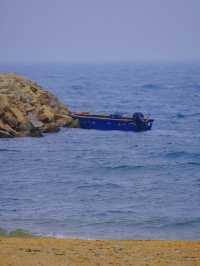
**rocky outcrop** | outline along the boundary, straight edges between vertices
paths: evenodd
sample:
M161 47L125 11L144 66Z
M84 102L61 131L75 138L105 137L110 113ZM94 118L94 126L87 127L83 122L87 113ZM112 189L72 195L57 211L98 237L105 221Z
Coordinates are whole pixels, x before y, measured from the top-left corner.
M73 126L74 122L72 118L69 115L70 112L68 108L63 105L55 96L41 88L37 83L14 74L0 74L0 137L9 137L32 136L42 136L42 133L59 131L60 127L69 126Z

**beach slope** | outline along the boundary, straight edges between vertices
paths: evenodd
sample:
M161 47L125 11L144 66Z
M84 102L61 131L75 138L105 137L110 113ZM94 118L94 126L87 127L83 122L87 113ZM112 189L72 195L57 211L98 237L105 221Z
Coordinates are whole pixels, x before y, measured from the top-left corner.
M40 238L7 238L2 237L0 240L0 266L47 266L62 266L67 265L72 266L87 265L112 265L117 266L121 265L126 266L130 265L143 266L171 265L176 266L196 266L200 265L200 241L145 241L133 240L127 241L105 240L72 240L62 239Z

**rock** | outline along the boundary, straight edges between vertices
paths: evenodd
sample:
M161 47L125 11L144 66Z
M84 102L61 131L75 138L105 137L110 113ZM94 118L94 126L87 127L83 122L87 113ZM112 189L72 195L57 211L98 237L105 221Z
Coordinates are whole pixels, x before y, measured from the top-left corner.
M68 126L72 128L80 128L80 124L78 119L73 119L72 121Z
M28 117L31 124L33 126L36 128L38 128L42 129L44 125L44 123L43 123L36 118L32 113L28 113Z
M6 135L7 132L11 137L17 136L17 132L13 129L9 125L5 123L0 120L0 127L1 133L2 135Z
M38 113L38 117L40 121L45 122L53 122L55 117L54 116L54 112L52 108L48 106L43 104L40 109Z
M10 138L15 137L8 132L3 130L0 130L0 138Z
M60 128L57 124L58 123L48 123L50 124L45 124L44 128L43 129L44 134L45 133L50 132L57 132L61 129Z
M28 136L35 137L42 137L43 136L42 131L42 130L33 126L32 127L29 132L28 135Z
M28 120L27 121L27 117L25 117L25 114L17 107L9 107L9 110L16 119L18 124L19 125L23 125L27 124Z
M51 93L43 89L36 83L14 74L0 74L0 137L36 136L42 136L43 133L50 132L55 132L59 131L60 127L67 126L73 127L78 124L69 116L70 112L68 108L64 106L64 104L59 101L58 98Z
M8 98L8 96L3 94L0 94L0 112L3 112L4 111L7 106L8 108L9 103Z
M58 126L62 127L69 126L70 126L73 120L72 117L65 115L60 114L56 114L56 119Z
M9 111L4 111L6 112L2 113L2 119L4 123L8 124L11 128L16 129L18 125L18 122L15 116Z

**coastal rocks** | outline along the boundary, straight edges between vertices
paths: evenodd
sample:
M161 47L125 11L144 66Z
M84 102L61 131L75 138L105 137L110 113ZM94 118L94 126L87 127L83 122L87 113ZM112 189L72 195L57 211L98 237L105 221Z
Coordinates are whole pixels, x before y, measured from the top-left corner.
M35 136L42 136L42 133L51 132L56 132L62 127L66 126L70 127L74 127L74 120L69 116L70 112L68 108L63 105L54 95L49 92L44 90L36 83L14 74L0 74L0 138L5 137Z

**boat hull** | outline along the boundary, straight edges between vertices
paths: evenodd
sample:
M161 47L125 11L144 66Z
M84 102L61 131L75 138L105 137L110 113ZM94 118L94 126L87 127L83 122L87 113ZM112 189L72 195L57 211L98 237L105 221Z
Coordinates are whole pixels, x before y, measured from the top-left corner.
M108 117L94 116L88 116L72 114L72 118L77 119L78 119L80 127L81 128L88 129L107 130L113 130L130 131L134 131L136 132L150 130L152 126L153 120L150 120L143 123L139 124L134 123L132 120L124 119L113 119Z

